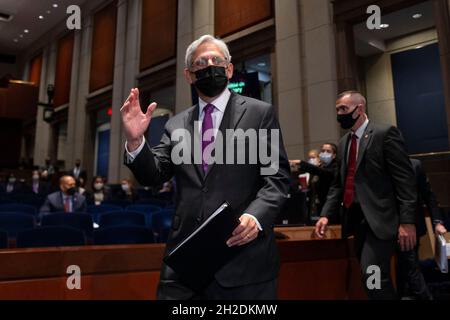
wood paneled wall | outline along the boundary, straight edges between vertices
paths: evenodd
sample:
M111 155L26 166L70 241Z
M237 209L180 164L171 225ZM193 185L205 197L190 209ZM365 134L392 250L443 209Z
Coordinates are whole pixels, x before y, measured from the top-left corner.
M94 21L92 47L91 63L90 74L89 91L92 92L107 86L113 83L114 71L115 48L117 13L117 6L116 1L114 1L94 15Z
M74 32L70 32L58 41L57 58L55 81L54 106L57 107L65 104L69 102L71 81L72 61L73 56L74 38Z
M30 66L28 78L31 83L32 81L35 85L39 86L41 74L42 64L42 53L41 53L37 55L30 61Z
M141 31L140 66L141 71L168 60L175 58L176 54L177 17L177 0L166 0L162 1L154 0L142 0L142 20Z
M271 0L215 0L215 15L214 19L215 25L215 36L224 37L269 19L274 16L273 1Z

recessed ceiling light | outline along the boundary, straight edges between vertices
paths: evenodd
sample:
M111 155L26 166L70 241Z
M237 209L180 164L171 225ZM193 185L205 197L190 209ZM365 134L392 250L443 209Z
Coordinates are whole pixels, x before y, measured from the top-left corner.
M44 19L44 16L40 15L39 16L38 18L41 20Z
M380 28L385 29L383 28L388 28L389 26L389 24L382 24L381 23Z
M47 10L46 13L49 14L52 12L49 10Z
M418 19L422 17L422 14L421 13L417 13L411 16L413 17L411 18Z
M21 38L23 38L23 35L21 34L18 36Z
M17 43L18 41L19 40L15 38L15 39L12 40Z
M24 33L29 33L29 30L28 29L24 29Z
M58 4L53 4L52 6L55 8L59 7L58 6Z

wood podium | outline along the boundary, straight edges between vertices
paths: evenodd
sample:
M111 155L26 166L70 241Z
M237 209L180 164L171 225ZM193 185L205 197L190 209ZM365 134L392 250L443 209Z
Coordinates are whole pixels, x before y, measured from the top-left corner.
M164 252L164 244L91 246L0 250L0 299L69 299L155 299L159 276L159 272ZM352 241L339 239L340 227L336 225L328 230L326 240L313 239L313 227L283 227L274 229L278 234L288 238L277 240L281 258L281 265L279 277L279 299L365 299L365 294L361 286L359 269L356 259L351 252ZM79 266L81 273L81 289L68 289L67 283L71 273L69 268L73 265Z

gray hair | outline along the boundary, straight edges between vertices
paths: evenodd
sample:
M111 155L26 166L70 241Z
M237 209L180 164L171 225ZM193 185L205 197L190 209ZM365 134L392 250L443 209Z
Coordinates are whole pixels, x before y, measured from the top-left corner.
M193 61L192 61L194 53L195 53L198 48L201 44L209 42L215 44L222 52L228 63L232 62L231 61L231 55L230 55L228 47L224 41L216 38L211 35L203 35L198 39L192 42L189 46L186 51L185 60L185 67L189 69L192 65Z

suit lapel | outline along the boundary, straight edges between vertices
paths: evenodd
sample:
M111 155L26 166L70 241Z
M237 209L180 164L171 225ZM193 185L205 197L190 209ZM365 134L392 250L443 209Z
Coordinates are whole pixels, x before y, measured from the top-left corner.
M226 162L226 156L225 149L227 145L226 136L226 129L235 129L242 117L246 110L246 107L243 106L245 101L242 97L238 95L231 91L231 95L226 107L221 123L219 127L219 131L223 138L223 150L220 151L223 152L223 161ZM205 182L208 177L210 173L215 167L217 163L213 163L209 168L204 178Z
M347 152L350 140L350 132L347 132L342 139L343 143L341 143L339 153L340 151L341 159L341 167L340 165L341 180L343 185L345 184L347 165Z
M371 126L371 122L369 122L362 136L361 136L359 144L357 162L355 171L356 173L361 162L368 145L372 137L372 134L373 130Z

